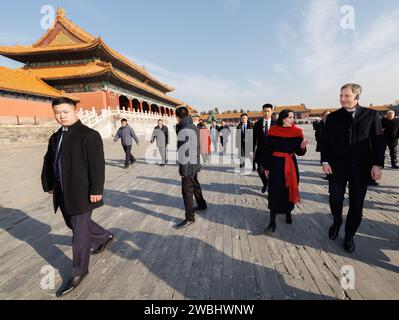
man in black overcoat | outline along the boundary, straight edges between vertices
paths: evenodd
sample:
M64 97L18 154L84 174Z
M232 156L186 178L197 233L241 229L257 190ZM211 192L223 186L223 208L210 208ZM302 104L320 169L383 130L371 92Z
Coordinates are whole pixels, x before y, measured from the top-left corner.
M266 148L267 138L268 132L271 126L275 125L276 123L272 118L274 107L270 104L265 104L262 109L263 118L257 121L254 126L253 133L254 162L257 164L257 170L258 174L262 181L263 185L262 189L262 193L266 192L268 185L268 179L265 174L264 164L266 160Z
M367 191L367 187L371 180L380 180L382 174L381 169L384 162L385 143L380 120L377 111L362 107L358 103L362 90L361 86L354 84L346 84L341 88L340 101L342 108L330 114L327 119L321 145L322 149L321 155L323 171L329 176L330 207L335 221L329 230L329 237L333 240L337 238L342 221L343 202L347 184L349 184L349 209L346 221L344 247L346 251L351 252L355 250L354 236L361 223L364 201Z
M56 120L62 127L50 137L47 152L44 158L42 173L42 189L53 196L54 212L60 209L66 224L73 232L72 244L73 252L73 263L72 276L68 283L57 292L57 296L62 296L74 290L86 276L88 272L90 253L95 254L102 252L114 237L110 232L105 230L91 219L93 209L103 206L103 197L105 174L105 163L102 138L98 132L89 128L82 124L78 117L75 102L68 98L60 98L54 100L52 104ZM97 246L91 253L92 242Z

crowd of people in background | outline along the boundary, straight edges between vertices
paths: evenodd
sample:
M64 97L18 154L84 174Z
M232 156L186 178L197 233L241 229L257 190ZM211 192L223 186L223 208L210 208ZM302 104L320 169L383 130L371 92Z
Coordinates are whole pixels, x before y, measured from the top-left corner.
M345 227L344 248L348 253L355 250L354 238L361 223L364 201L369 184L381 180L387 147L389 151L392 169L399 169L397 157L399 132L399 120L391 109L382 120L376 111L359 105L362 89L360 85L349 83L342 87L340 93L341 108L334 112L325 112L319 122L314 124L317 151L321 153L320 165L328 180L329 202L333 223L326 234L332 241L337 238L342 224L343 206L347 185L349 189L349 207ZM105 163L102 139L98 132L83 125L78 118L75 102L65 97L53 102L54 117L62 127L51 136L43 164L42 177L43 190L53 196L54 210L60 209L66 224L73 231L73 270L71 280L57 292L61 296L73 291L87 275L90 255L103 252L114 238L113 234L91 220L93 210L103 205L103 195L105 179ZM248 115L243 113L235 130L235 146L238 151L240 173L245 173L246 163L251 163L252 171L257 171L262 184L261 193L268 193L268 206L270 217L265 232L270 235L276 230L276 215L283 214L288 225L293 223L292 211L300 199L299 185L300 173L296 156L306 155L308 142L301 129L296 125L294 112L288 109L280 111L277 119L273 119L274 109L273 104L265 104L262 108L263 117L254 124L248 120ZM208 205L202 193L198 175L203 166L200 160L206 165L211 154L226 155L227 145L233 130L223 121L219 124L214 120L209 127L197 115L190 116L187 107L179 107L176 111L176 120L178 172L181 178L182 194L185 210L185 219L176 225L176 229L186 228L195 222L195 212L208 210ZM121 119L121 125L114 138L114 143L120 140L125 154L125 169L136 161L132 153L133 140L139 145L139 139L126 119ZM167 164L167 148L170 142L169 130L161 118L153 130L150 143L155 142L161 157L160 167ZM92 243L97 247L91 251Z

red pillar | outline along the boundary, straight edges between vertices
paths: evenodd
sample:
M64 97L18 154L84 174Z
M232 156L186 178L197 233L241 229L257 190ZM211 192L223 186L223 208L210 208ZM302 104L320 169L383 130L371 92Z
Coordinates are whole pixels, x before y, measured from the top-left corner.
M143 111L143 102L141 101L139 101L139 107L141 114Z
M133 106L132 105L132 99L131 101L128 97L128 107L129 111L132 111Z

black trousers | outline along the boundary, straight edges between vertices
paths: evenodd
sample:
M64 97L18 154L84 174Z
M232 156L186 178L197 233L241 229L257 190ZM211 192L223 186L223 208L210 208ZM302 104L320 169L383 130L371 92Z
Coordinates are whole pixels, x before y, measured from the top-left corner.
M64 220L67 226L72 230L73 234L72 240L73 264L72 277L84 275L88 270L92 244L100 245L106 242L111 234L111 233L100 226L91 219L92 211L79 215L73 216L68 214L65 209L62 193L58 193L57 200L60 206Z
M195 198L198 206L202 208L206 206L206 202L203 197L201 187L196 173L196 175L192 177L182 177L182 194L184 202L185 208L185 219L190 221L194 221L195 219L193 208L193 195Z
M396 166L398 162L397 160L398 158L398 145L396 144L397 145L392 144L388 144L388 146L390 154L391 163L392 167Z
M352 185L349 180L349 209L348 214L346 219L345 232L345 237L352 237L356 234L357 230L360 225L362 220L362 216L364 201L367 191L367 185ZM346 188L347 183L343 184L338 183L330 181L329 184L329 192L330 196L329 198L330 208L333 215L335 225L341 225L342 221L343 205Z
M258 174L262 181L264 187L267 187L269 182L269 180L266 176L264 170L265 170L263 166L258 164L257 169Z
M126 155L125 160L125 167L130 165L132 163L136 161L136 160L132 154L131 152L132 146L123 146L124 151Z

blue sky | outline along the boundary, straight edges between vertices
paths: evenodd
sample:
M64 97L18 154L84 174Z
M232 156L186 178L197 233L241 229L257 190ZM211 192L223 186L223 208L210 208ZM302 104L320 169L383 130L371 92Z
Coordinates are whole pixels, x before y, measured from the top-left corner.
M3 0L0 15L0 45L31 44L44 33L40 25L42 17L40 10L43 5L63 6L72 21L95 36L101 36L112 47L146 68L153 75L176 88L172 95L202 110L217 106L221 109L259 109L266 101L279 105L286 105L303 103L312 108L338 106L339 87L346 82L357 82L364 86L364 92L361 101L364 105L392 103L399 98L399 4L397 0L376 1L372 0L282 0L278 1L254 0L159 0L136 1L68 0L63 1ZM345 4L354 8L354 29L343 29L341 23L348 13L340 10ZM19 66L8 59L0 58L0 65L14 67Z

